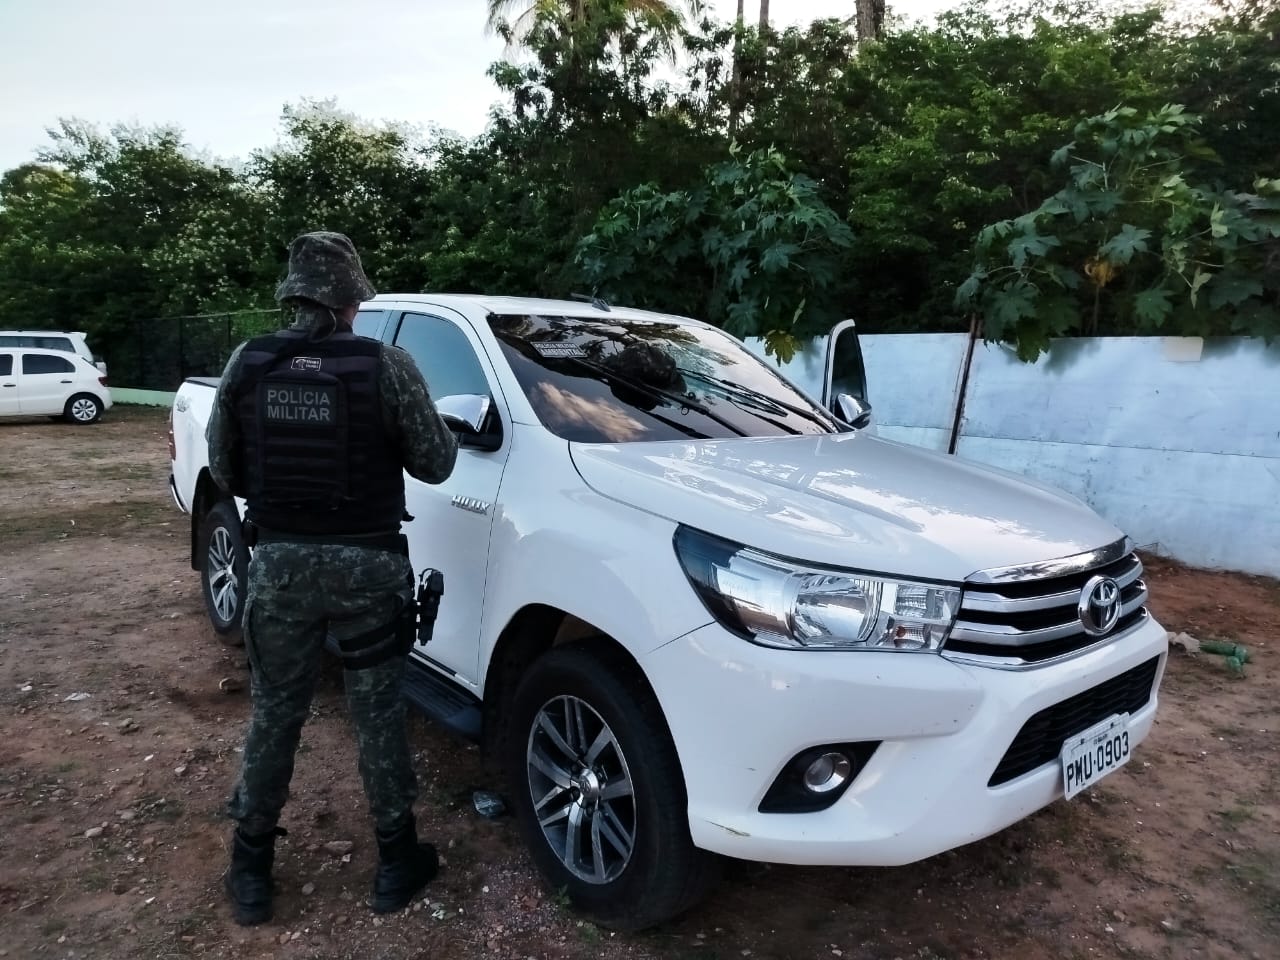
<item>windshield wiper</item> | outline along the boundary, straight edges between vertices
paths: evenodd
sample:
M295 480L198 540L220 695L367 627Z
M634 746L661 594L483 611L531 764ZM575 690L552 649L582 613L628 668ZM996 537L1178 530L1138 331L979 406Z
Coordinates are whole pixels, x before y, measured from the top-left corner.
M681 374L721 388L731 400L735 399L760 409L765 409L775 413L787 412L829 429L832 424L817 413L725 379L682 368ZM770 420L781 428L798 434L800 431L786 425Z
M741 437L748 435L729 421L688 397L663 390L652 385L621 376L609 368L580 357L570 357L571 360L596 373L605 379L642 392L694 411L704 416ZM646 411L652 416L674 426L671 420Z

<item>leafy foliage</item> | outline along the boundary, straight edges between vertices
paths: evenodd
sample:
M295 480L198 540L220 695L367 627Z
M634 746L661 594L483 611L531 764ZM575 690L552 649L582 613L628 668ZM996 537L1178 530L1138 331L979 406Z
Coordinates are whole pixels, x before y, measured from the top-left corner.
M605 207L591 232L580 241L575 256L584 280L603 295L626 302L674 309L718 323L737 336L765 336L770 351L788 358L795 350L797 337L827 330L841 316L834 296L841 254L853 241L850 227L820 199L817 186L810 178L790 172L777 150L761 150L745 155L735 146L729 161L708 168L704 184L692 189L663 193L652 183L628 192Z
M1146 114L1127 106L1082 121L1075 129L1076 140L1054 153L1051 166L1067 171L1067 184L1028 214L994 223L980 233L975 271L958 291L956 300L981 312L988 338L1015 342L1023 359L1036 358L1054 336L1105 331L1112 333L1204 335L1246 333L1275 336L1280 329L1280 180L1258 179L1251 194L1222 188L1206 179L1202 168L1218 159L1199 136L1200 118L1175 105Z

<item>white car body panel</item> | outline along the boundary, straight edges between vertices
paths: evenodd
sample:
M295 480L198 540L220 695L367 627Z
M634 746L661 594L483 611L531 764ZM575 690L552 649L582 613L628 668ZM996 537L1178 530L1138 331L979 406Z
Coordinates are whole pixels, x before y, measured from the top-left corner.
M1154 657L1160 657L1157 686L1164 667L1167 632L1152 622L1112 644L1038 669L1011 671L965 665L935 655L882 652L796 652L758 647L713 625L653 653L641 662L657 693L677 746L688 789L691 833L697 846L737 858L790 864L890 866L913 862L996 833L1063 796L1061 767L1050 763L998 787L987 787L988 779L1024 722L1035 713ZM828 810L803 815L759 813L758 804L786 758L808 747L830 742L883 740L853 786ZM1129 735L1135 747L1148 735L1158 704L1154 695L1146 707L1130 719Z
M978 570L1077 554L1120 539L1124 535L1071 496L990 469L911 446L860 434L573 447L573 458L588 485L605 495L764 551L810 563L933 580L959 582Z
M103 374L107 374L107 368L105 363L95 358L87 343L86 334L82 331L20 330L0 330L0 351L17 348L32 349L45 349L72 353L82 357Z
M11 357L11 373L0 377L0 416L62 416L70 398L80 394L88 394L98 399L105 411L114 406L111 392L101 381L102 373L88 361L75 354L58 350L0 347L0 356ZM26 358L38 356L49 357L59 361L59 365L71 365L71 370L46 373L28 373L24 370Z

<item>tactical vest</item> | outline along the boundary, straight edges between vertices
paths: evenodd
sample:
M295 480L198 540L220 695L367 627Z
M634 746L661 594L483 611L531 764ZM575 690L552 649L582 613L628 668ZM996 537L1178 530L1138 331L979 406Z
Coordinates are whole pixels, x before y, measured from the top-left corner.
M243 435L247 518L264 528L285 533L312 535L347 535L398 531L404 515L405 495L401 460L384 429L378 381L381 357L381 344L349 333L336 334L314 343L302 332L286 331L249 340L240 356L244 380L236 402Z

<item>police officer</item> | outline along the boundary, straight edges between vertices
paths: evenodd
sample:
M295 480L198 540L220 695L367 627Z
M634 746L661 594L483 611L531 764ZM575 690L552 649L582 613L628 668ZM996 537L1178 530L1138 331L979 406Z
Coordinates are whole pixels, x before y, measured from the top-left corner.
M211 476L225 491L246 498L246 537L253 547L242 626L251 671L252 717L228 813L237 823L225 884L238 924L264 923L272 918L272 866L280 813L287 799L296 750L317 680L326 634L332 634L342 651L347 698L354 723L363 785L375 826L379 856L370 905L375 912L399 911L436 875L435 848L418 840L413 809L418 790L407 743L401 685L414 625L413 575L400 527L405 511L403 470L426 483L442 483L454 469L457 441L437 413L421 373L405 351L353 335L351 328L359 304L375 295L351 241L340 233L318 232L298 236L290 246L288 275L276 292L277 300L297 308L296 321L286 330L242 344L231 357L219 386L207 432Z

